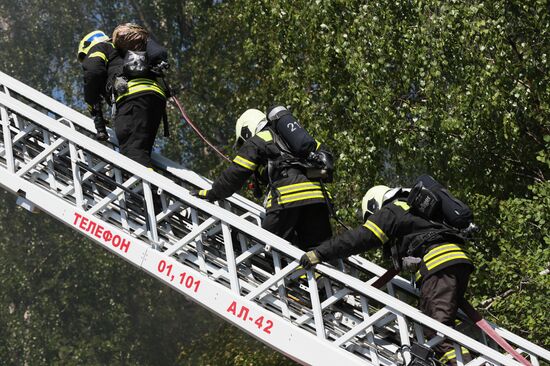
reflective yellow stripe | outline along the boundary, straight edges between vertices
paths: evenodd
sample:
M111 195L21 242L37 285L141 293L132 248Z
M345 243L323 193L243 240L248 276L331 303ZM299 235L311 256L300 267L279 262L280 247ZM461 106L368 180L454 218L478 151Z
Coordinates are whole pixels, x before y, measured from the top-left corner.
M439 246L429 251L423 258L424 261L427 262L431 260L432 258L436 256L444 253L458 250L462 250L458 245L454 244L444 244L446 245Z
M97 51L89 55L88 58L97 57L101 58L102 59L106 62L107 62L107 58L105 54L103 52Z
M236 156L233 162L245 168L254 171L256 168L257 166L258 165L240 156Z
M315 140L317 144L316 146L316 150L318 150L321 145L321 142L320 142L316 140Z
M314 190L320 190L321 188L319 183L308 182L304 182L302 183L294 184L281 187L277 188L277 189L281 195L289 194L290 193L301 191L309 189Z
M302 200L313 199L324 199L322 192L318 192L314 191L316 192L307 192L294 194L285 196L284 198L279 198L278 201L279 204L284 204L298 201ZM267 208L271 207L272 201L273 200L268 200L267 205L266 203Z
M152 83L156 83L156 81L152 79L144 78L134 78L128 82L130 86L132 84L145 83L143 82Z
M451 359L457 358L456 357L456 353L454 349L453 350L446 352L440 359L440 361L444 363Z
M310 194L321 195L321 197L324 197L321 190L311 190L309 191L303 191L298 193L288 194L279 197L278 200L280 202L289 199L298 195L303 195ZM272 198L269 194L268 197L268 202L272 201Z
M425 264L428 271L448 261L456 259L463 259L470 260L462 248L456 244L446 244L434 248L429 251L423 258ZM416 282L420 279L422 275L420 271L416 271Z
M257 134L258 138L259 137L263 140L267 142L272 141L273 139L271 133L268 131L262 131Z
M363 226L370 230L381 240L382 244L384 244L389 240L385 233L373 222L369 220L367 220Z
M284 204L302 200L319 198L324 199L323 193L321 189L320 183L312 182L304 182L300 183L297 183L276 188L280 195L276 201L280 204ZM271 207L273 196L270 191L267 197L266 208ZM331 198L331 194L327 191L329 198Z
M312 192L322 192L321 188L319 183L305 182L302 183L294 184L281 187L277 188L278 191L282 198L294 193L307 191ZM268 195L268 200L272 199L271 191ZM332 197L329 191L327 191L328 197Z
M208 190L200 190L199 192L199 196L204 197L208 196L207 195Z
M130 88L128 92L121 95L117 97L116 101L118 102L121 99L125 97L139 92L146 91L153 91L165 97L164 91L158 87L153 86L149 85L145 85L143 86L139 86L131 88Z
M456 252L458 253L454 253L442 256L432 260L432 261L426 263L427 270L429 271L438 266L449 261L459 259L464 259L469 260L469 259L465 254L464 252Z
M444 363L451 360L456 358L456 350L453 349L453 350L446 352L440 359L441 362ZM467 354L469 354L469 351L463 347L461 347L461 351L462 355Z
M402 208L406 211L407 211L411 208L410 207L406 202L400 201L396 201L395 200L394 205L398 206Z
M157 93L165 97L164 91L160 85L155 80L141 78L137 79L134 79L128 82L128 92L125 93L117 97L116 102L125 97L139 92L146 91L152 91Z
M128 82L128 87L130 88L142 85L149 85L156 86L160 88L160 84L156 81L151 79L141 78L136 78L138 79L133 79L129 81Z
M140 85L157 85L159 84L155 81L151 79L139 78L135 79L133 79L129 81L128 82L128 86L131 87L137 86Z

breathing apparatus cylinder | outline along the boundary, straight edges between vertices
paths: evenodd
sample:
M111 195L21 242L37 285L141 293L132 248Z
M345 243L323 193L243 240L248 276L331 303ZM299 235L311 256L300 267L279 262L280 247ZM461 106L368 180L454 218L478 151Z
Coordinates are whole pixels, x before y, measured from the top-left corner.
M288 146L290 153L300 158L307 158L311 152L315 151L317 144L315 140L298 122L286 107L282 106L277 106L270 108L267 112L268 120L270 121L275 132L281 136L284 141Z

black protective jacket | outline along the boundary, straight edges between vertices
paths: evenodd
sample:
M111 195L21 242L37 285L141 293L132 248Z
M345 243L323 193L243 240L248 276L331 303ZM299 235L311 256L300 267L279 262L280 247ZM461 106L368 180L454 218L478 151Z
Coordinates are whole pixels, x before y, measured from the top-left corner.
M279 173L269 181L267 169L269 162L275 161L280 155L280 150L274 142L272 132L268 129L264 129L254 136L248 139L239 150L231 165L215 180L210 191L201 191L200 195L210 200L219 200L230 196L241 188L252 174L259 174L268 185L268 192L265 202L265 207L268 212L275 210L317 203L324 203L325 199L320 183L308 179L304 173L298 169L289 169Z
M384 252L389 255L391 246L396 246L401 256L412 256L421 258L420 268L416 274L416 280L419 282L440 270L455 264L462 263L466 264L468 268L473 269L473 265L467 254L462 248L464 241L456 234L449 230L442 224L430 221L411 213L408 204L401 200L396 200L385 205L378 211L369 217L364 225L345 232L322 243L313 249L319 253L322 260L326 261L338 258L344 258L374 248L384 246Z
M102 97L107 103L111 104L112 100L112 85L116 76L122 75L124 59L120 51L116 49L111 42L100 42L92 47L83 61L82 65L84 72L84 90L85 100L89 107L101 102ZM157 79L153 72L141 78L137 78L129 79L127 92L121 95L116 95L115 98L117 104L143 94L153 94L162 98L166 97L165 89ZM148 53L150 47L162 47L150 39L148 42Z

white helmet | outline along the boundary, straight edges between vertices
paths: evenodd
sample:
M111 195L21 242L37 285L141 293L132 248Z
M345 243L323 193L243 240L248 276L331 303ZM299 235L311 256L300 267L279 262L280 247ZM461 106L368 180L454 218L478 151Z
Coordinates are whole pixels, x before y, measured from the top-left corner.
M363 219L379 210L383 204L389 198L385 195L393 189L383 185L378 185L369 189L364 196L362 200L362 209ZM394 194L390 195L393 196Z
M236 123L236 146L240 145L260 131L265 127L268 121L264 113L256 109L248 109L240 116Z

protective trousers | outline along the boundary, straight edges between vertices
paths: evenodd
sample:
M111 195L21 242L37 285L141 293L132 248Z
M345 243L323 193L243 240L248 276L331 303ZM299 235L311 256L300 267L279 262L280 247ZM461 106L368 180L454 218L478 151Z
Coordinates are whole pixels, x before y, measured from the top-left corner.
M468 285L470 270L469 266L462 264L457 264L441 270L431 275L422 282L420 297L420 308L422 312L440 322L452 327L454 327L459 304L465 293ZM433 347L437 357L442 364L453 365L457 365L456 358L457 357L453 342L445 338L441 343ZM471 360L468 350L462 347L461 350L463 357L465 363ZM425 335L428 339L434 336L436 332L428 328L424 328Z
M314 246L331 237L332 233L327 206L323 202L289 208L285 208L267 213L262 225L263 228L289 241L294 245L304 250Z
M152 167L151 156L151 152L160 123L165 111L166 101L161 97L151 94L143 94L122 102L118 107L114 122L115 131L119 142L120 152L124 155L147 167Z

